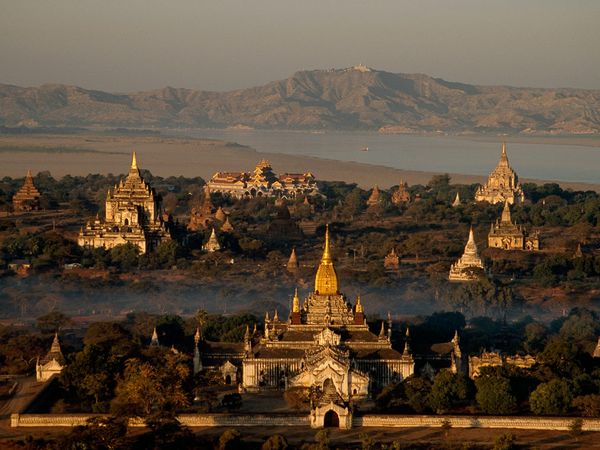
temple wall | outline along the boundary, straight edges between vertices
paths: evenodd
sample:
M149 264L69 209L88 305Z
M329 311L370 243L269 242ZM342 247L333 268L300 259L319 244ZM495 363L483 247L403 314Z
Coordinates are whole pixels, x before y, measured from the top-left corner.
M527 417L520 416L510 417L487 416L482 417L474 416L405 416L383 415L366 415L353 418L353 427L389 427L393 428L430 427L441 427L443 421L448 420L453 428L495 428L549 430L569 430L575 417L541 417L537 416ZM582 431L600 431L600 419L583 419Z
M525 429L536 430L554 430L569 431L575 417L541 417L537 416L527 417L520 416L510 417L491 416L487 417L469 416L436 416L432 415L412 416L378 415L365 415L352 418L352 426L356 428L365 427L405 428L428 427L441 427L443 422L448 420L453 428ZM310 427L310 415L245 414L182 414L178 418L182 425L190 427L242 427L267 426ZM71 427L79 425L84 425L89 418L103 416L92 414L11 414L11 427ZM584 418L582 422L582 431L600 431L600 419L592 419ZM131 420L129 427L145 427L144 422L140 420Z

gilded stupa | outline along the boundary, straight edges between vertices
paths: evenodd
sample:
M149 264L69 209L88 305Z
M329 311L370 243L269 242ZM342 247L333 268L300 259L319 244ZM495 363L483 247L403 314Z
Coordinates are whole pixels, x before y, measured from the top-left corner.
M476 281L484 270L483 262L479 256L477 247L474 238L473 228L471 226L469 233L468 241L464 249L464 253L458 261L451 266L449 273L449 281Z
M34 183L32 175L30 170L28 170L23 186L15 193L12 200L13 204L13 210L16 212L23 212L36 210L40 210L40 199L41 195Z
M488 246L492 248L498 248L506 250L524 250L535 251L539 250L539 236L535 233L529 235L522 226L518 225L512 221L509 203L510 202L506 201L502 213L501 218L491 225L490 231L488 235Z
M510 167L506 151L506 144L503 142L502 147L501 156L497 166L490 175L487 182L484 186L479 186L475 194L475 200L479 202L486 201L492 204L503 203L507 201L511 204L522 204L524 201L524 194L515 171Z
M337 277L330 251L329 232L329 228L327 224L326 228L324 252L323 252L319 266L315 278L315 295L338 295L338 284Z
M108 190L105 207L105 216L103 221L98 217L87 222L80 232L78 242L79 246L112 248L118 245L130 243L135 245L144 253L151 250L161 243L171 239L167 224L163 219L160 196L154 190L143 178L140 173L135 152L133 152L131 164L128 175L112 188Z

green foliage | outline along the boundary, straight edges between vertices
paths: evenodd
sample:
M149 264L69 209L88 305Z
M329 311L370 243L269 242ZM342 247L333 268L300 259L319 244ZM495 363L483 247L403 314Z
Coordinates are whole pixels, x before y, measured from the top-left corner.
M238 430L233 429L224 431L219 438L218 445L218 450L237 450L243 448L242 445L241 435Z
M596 394L590 394L588 395L582 395L574 398L572 405L582 416L589 417L600 417L600 395Z
M500 415L504 415L512 413L517 409L517 402L515 396L512 394L510 380L506 378L498 376L481 376L475 380L475 385L477 390L476 399L478 404L483 411L489 414Z
M416 376L412 376L403 381L405 395L409 406L417 413L422 413L426 412L429 406L428 403L428 397L431 390L432 383L426 378Z
M269 437L261 446L261 450L287 450L289 446L287 439L283 436L276 434Z
M72 320L65 314L55 310L36 319L36 325L38 329L44 333L52 333L57 332L63 328L72 324Z
M463 374L455 374L448 370L443 370L436 375L428 399L428 403L430 408L438 414L442 414L468 399L471 393L471 382Z
M493 450L514 450L518 448L516 442L516 436L511 433L506 433L499 435L496 439L494 443Z
M70 432L63 436L58 438L53 448L101 450L106 450L118 448L122 448L125 444L125 438L127 431L126 423L122 420L111 417L106 418L100 417L96 417L88 420L86 425L74 427Z
M184 356L171 353L168 349L158 361L146 362L134 357L126 361L124 373L115 390L116 395L112 403L112 409L115 415L129 417L133 416L148 417L157 414L167 414L174 415L177 410L187 406L189 402L184 386L190 374L190 370Z
M540 384L532 394L529 399L531 411L535 414L546 415L559 415L567 413L572 404L572 396L568 382L562 379L554 379L548 382Z

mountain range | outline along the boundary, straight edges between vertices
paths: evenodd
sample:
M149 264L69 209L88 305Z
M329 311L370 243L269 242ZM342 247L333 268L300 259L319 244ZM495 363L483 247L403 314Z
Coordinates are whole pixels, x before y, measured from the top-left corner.
M377 130L390 133L439 132L452 133L600 134L600 90L561 88L526 88L502 86L480 86L447 81L422 74L407 74L384 72L360 65L345 69L299 71L288 78L256 87L225 92L215 92L167 87L162 89L122 94L91 90L69 85L48 84L37 87L22 87L0 83L0 126L49 127L174 127L292 129L317 130Z

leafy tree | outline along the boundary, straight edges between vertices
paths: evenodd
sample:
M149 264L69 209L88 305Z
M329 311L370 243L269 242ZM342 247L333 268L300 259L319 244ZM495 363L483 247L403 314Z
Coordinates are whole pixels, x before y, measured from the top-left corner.
M110 250L110 254L111 258L113 264L117 265L121 269L127 271L137 267L139 254L140 252L139 247L131 243L116 246Z
M498 414L500 415L509 414L515 411L517 407L516 399L511 390L510 380L499 376L481 376L475 380L475 385L477 390L476 399L481 409L488 414Z
M36 324L37 328L44 333L53 333L58 331L63 328L72 325L72 320L68 316L61 312L55 310L36 319Z
M498 436L495 441L494 445L493 450L514 450L518 448L516 444L516 436L511 433L505 433Z
M219 438L218 447L219 450L237 450L242 448L241 434L237 430L234 429L230 430L225 430Z
M114 412L119 415L130 416L148 417L154 414L163 413L174 414L176 410L188 406L189 400L183 387L190 374L190 370L184 358L180 355L167 352L164 356L162 361L152 362L145 362L137 358L127 359L124 373L115 390L116 395L112 407Z
M559 379L554 379L548 382L540 384L530 396L529 402L531 410L536 414L547 415L558 415L565 414L571 406L572 400L572 395L568 384L565 380Z
M289 446L287 439L283 436L277 434L271 436L265 441L261 447L261 450L287 450Z
M575 397L573 401L573 407L579 411L581 415L588 417L600 417L600 395L596 394L591 394Z
M428 379L415 376L411 376L404 381L403 383L408 405L417 413L424 413L428 408L428 397L432 384Z
M461 374L455 374L448 370L443 370L437 374L428 397L428 401L430 408L438 414L442 414L469 398L471 388L468 379Z

